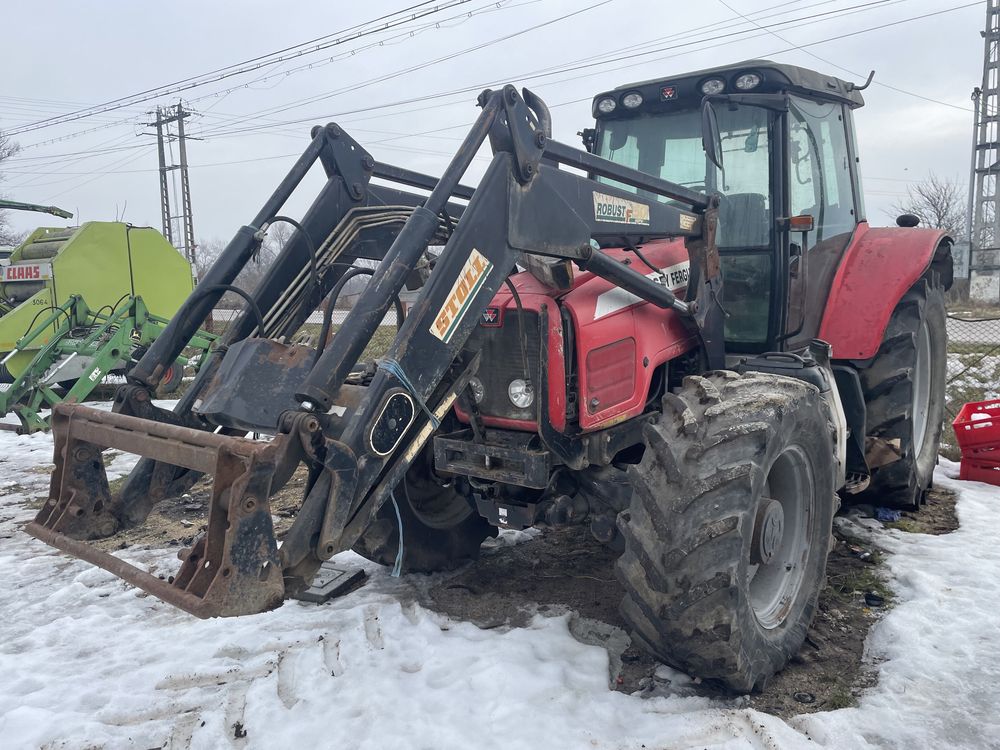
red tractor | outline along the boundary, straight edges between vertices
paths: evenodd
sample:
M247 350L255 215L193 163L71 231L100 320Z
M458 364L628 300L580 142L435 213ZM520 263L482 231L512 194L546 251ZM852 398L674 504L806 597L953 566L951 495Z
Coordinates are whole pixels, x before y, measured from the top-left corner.
M864 101L854 84L793 66L754 61L621 87L594 98L595 128L584 131L585 152L552 140L549 112L538 96L509 87L481 94L482 113L443 177L436 179L376 161L336 125L315 128L308 150L251 224L242 228L178 315L130 374L110 414L70 404L55 409L56 463L49 500L27 531L201 617L263 612L308 583L322 561L347 548L403 571L434 571L474 557L495 528L586 523L600 541L621 550L622 611L638 641L667 663L742 692L758 688L800 648L817 605L839 495L863 494L882 504L915 509L930 484L941 430L946 348L944 292L952 282L951 240L939 229L870 228L865 220L852 113ZM205 472L215 475L207 532L185 551L178 576L163 581L84 543L142 522L155 502L184 491ZM172 413L152 406L149 396L183 344L246 263L274 221L290 221L298 230ZM302 463L310 470L302 505L289 532L276 541L267 500ZM275 215L306 171L318 160L328 182L300 223ZM107 446L144 455L120 492L110 495L100 453ZM373 278L332 339L329 313L348 279L366 273ZM362 351L395 305L400 329L384 357L363 362ZM286 343L325 300L327 316L315 347ZM488 138L494 159L475 190L459 183L472 158ZM405 285L421 292L404 319L398 295ZM355 263L363 257L381 261L375 271ZM273 435L267 442L247 439L249 432Z

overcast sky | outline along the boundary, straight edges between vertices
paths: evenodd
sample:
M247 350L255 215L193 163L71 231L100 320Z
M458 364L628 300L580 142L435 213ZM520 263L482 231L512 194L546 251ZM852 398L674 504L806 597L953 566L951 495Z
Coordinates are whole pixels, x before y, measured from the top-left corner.
M366 108L509 81L530 85L553 107L554 137L577 146L577 131L591 124L589 97L616 85L763 56L860 81L875 68L875 84L864 93L868 105L856 113L869 218L874 225L891 223L886 209L929 172L967 188L972 130L971 90L980 83L985 5L952 0L701 0L686 3L663 0L473 0L418 22L259 71L92 117L15 135L22 154L6 163L0 193L12 199L63 206L83 221L123 219L134 224L160 226L155 139L149 135L147 110L182 99L197 115L189 120L188 133L204 139L188 143L196 238L227 238L249 221L307 143L310 125L337 120L378 159L436 175L440 172L476 114L474 91L372 110ZM0 130L11 130L46 118L123 97L347 29L411 5L418 0L370 0L366 2L215 2L182 0L169 3L51 0L4 3L4 41L0 48ZM53 217L20 212L11 216L18 229L61 224ZM314 174L288 209L298 216L321 181ZM742 20L735 11L757 20L782 38ZM595 59L602 64L565 71Z

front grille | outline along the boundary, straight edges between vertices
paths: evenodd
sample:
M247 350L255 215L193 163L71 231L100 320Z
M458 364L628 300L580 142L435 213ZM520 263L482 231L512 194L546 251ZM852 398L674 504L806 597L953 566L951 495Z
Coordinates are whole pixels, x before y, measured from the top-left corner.
M519 337L518 311L506 310L500 327L479 327L470 342L470 346L481 351L481 362L477 376L483 384L485 393L483 400L477 405L482 415L525 421L536 421L539 390L538 366L540 349L539 323L537 313L526 311L522 318L526 344L531 383L535 391L535 400L528 409L520 409L512 404L508 395L508 385L513 379L526 379Z

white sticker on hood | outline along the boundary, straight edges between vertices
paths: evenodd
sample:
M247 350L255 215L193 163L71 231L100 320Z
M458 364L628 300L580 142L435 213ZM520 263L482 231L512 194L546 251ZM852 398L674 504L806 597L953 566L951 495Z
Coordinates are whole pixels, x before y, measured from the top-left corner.
M640 297L618 286L599 295L595 305L594 321L598 319L644 300ZM655 272L647 273L646 277L655 280L663 280L668 288L675 293L687 287L690 271L690 261L686 260L662 269L659 273Z

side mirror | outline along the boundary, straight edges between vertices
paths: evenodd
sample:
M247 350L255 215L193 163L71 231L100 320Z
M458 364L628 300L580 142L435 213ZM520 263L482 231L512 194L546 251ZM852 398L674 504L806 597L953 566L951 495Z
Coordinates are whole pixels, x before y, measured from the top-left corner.
M897 217L896 222L899 227L903 227L910 228L915 227L919 224L920 220L916 215L909 213L904 213Z
M723 169L722 141L715 111L707 97L702 103L701 113L702 125L702 145L708 159L719 169Z
M617 151L624 147L628 141L628 131L624 128L612 128L610 134L610 147L611 151Z

